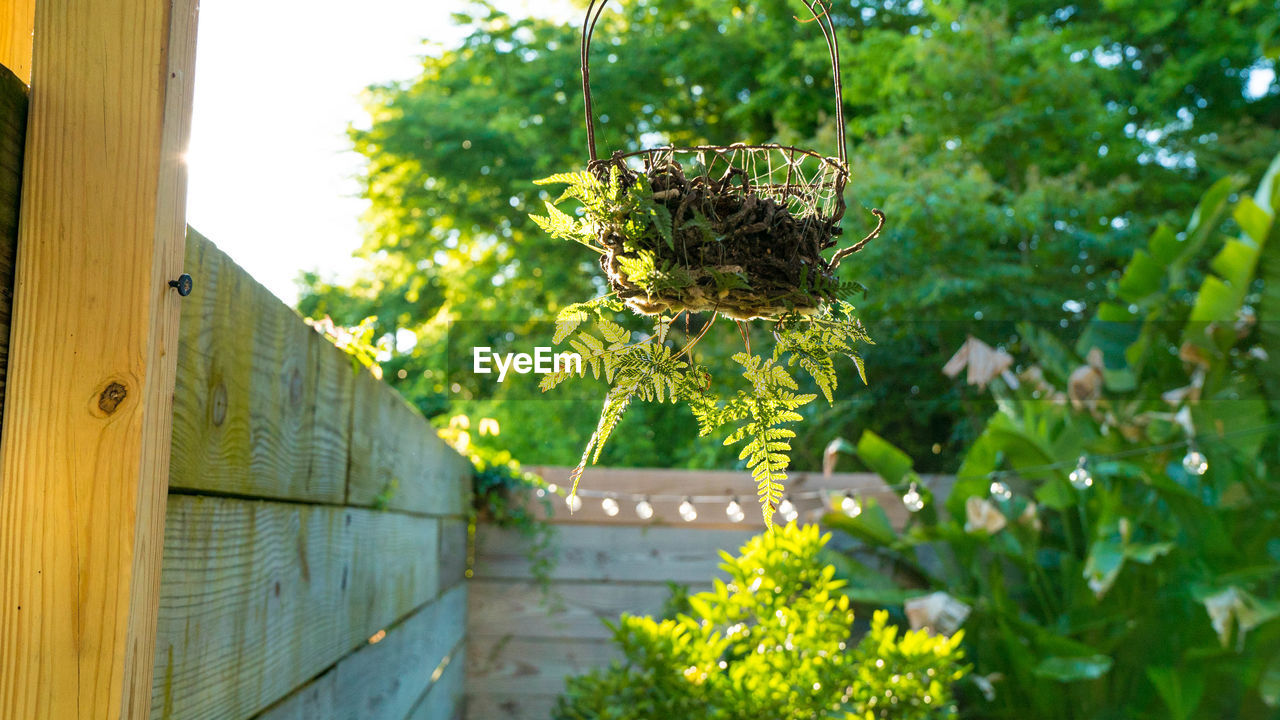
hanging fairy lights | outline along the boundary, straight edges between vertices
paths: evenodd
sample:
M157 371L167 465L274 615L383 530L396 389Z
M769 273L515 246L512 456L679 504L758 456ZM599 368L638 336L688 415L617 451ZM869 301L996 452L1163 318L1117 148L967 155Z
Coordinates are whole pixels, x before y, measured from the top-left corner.
M635 509L636 515L643 520L649 520L654 514L654 508L647 496L640 499L637 503Z
M745 518L745 513L737 498L733 496L730 500L725 510L726 515L733 523L741 523Z
M1010 501L1015 493L1006 479L1017 476L1035 477L1072 468L1066 477L1072 487L1081 492L1092 488L1095 482L1094 470L1099 462L1186 448L1180 465L1190 476L1201 477L1209 471L1209 460L1199 448L1195 436L1189 433L1185 440L1163 445L1129 449L1106 455L1080 456L1073 462L1063 462L1006 470L995 470L988 474L990 498L999 501ZM563 496L565 505L571 513L582 509L584 498L599 498L601 511L610 519L620 515L623 502L633 502L635 516L644 522L657 518L655 502L678 504L676 512L684 522L691 523L699 519L698 506L721 506L729 523L745 523L748 513L737 495L643 495L584 489ZM802 500L812 502L831 511L837 510L854 519L863 513L865 496L901 492L900 500L907 511L913 514L923 510L929 497L923 490L929 482L913 475L901 484L888 485L878 482L843 490L829 488L798 491L786 494L776 507L775 519L783 524L797 521L801 512L796 502ZM1239 435L1279 429L1279 424L1218 435L1219 439ZM559 495L561 490L555 483L533 490L536 496Z
M1071 485L1078 490L1084 490L1090 488L1093 484L1094 480L1089 470L1087 457L1083 455L1079 458L1076 468L1069 474L1068 478Z
M1204 475L1208 468L1208 461L1204 454L1199 451L1193 440L1188 442L1188 450L1182 461L1182 466L1188 474L1198 477Z
M920 511L924 508L925 502L923 497L919 491L916 482L911 482L908 490L902 497L903 504L909 512L916 513Z

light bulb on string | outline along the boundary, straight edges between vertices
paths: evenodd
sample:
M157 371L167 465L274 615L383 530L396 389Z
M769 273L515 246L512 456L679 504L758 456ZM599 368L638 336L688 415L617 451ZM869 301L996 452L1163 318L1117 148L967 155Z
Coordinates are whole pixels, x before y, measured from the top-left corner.
M790 495L786 495L777 508L777 512L785 517L789 518L794 513L796 513L796 509L791 499Z
M902 497L903 504L909 512L916 513L923 509L925 503L924 499L918 490L916 482L912 482L907 492Z
M1069 475L1069 480L1072 486L1078 490L1085 490L1092 486L1094 480L1087 466L1087 458L1083 455L1079 458L1077 466Z
M610 496L604 498L601 502L602 511L608 516L613 517L619 514L620 508L616 499Z
M647 497L640 500L636 505L635 510L637 516L643 520L647 520L653 517L654 513L654 509L651 503Z
M685 522L691 522L697 519L697 512L690 498L686 497L677 508L680 515Z
M745 518L745 513L742 508L736 497L733 497L726 507L726 514L731 521L735 523L742 522Z
M1010 500L1012 496L1012 492L1007 484L997 479L992 482L990 486L990 493L992 497L1002 501L1006 501Z
M1208 461L1204 454L1199 451L1194 442L1188 442L1188 450L1182 461L1182 466L1187 473L1193 476L1202 476L1208 470Z
M841 501L840 507L843 512L850 517L856 517L860 515L862 511L862 505L852 492L850 491L845 493Z
M566 505L571 513L575 513L582 508L582 501L580 496L575 493L572 493L565 498Z

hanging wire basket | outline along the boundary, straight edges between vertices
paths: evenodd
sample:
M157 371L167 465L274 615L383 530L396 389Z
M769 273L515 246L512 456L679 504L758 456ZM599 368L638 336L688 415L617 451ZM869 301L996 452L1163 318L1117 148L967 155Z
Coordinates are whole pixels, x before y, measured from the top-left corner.
M590 83L589 55L595 28L609 0L592 0L588 5L582 33L581 66L589 157L588 172L602 183L616 183L624 193L643 185L649 209L660 206L666 211L641 218L606 213L589 218L595 225L603 252L601 262L613 288L632 308L644 314L714 311L735 319L774 319L790 313L809 314L848 290L834 277L837 265L879 233L884 217L876 210L877 228L864 239L824 260L821 253L836 246L846 208L843 193L849 178L838 41L823 0L801 0L827 42L834 80L837 157L829 157L812 150L782 145L737 143L725 146L664 147L616 152L603 159L597 155L595 115ZM682 280L655 285L651 273L635 276L636 222L651 236L644 250L654 254L656 264ZM671 232L656 226L670 221Z

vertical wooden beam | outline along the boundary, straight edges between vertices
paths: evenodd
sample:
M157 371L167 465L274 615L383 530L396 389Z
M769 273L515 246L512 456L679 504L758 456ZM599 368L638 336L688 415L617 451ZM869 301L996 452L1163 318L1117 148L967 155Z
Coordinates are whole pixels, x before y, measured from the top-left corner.
M8 395L0 449L0 718L11 719L145 719L148 714L167 481L180 297L166 283L181 272L185 226L185 170L181 161L189 130L196 13L196 0L42 0L37 7L31 100L20 219Z
M6 67L25 83L30 83L32 56L32 39L36 0L0 0L0 64Z

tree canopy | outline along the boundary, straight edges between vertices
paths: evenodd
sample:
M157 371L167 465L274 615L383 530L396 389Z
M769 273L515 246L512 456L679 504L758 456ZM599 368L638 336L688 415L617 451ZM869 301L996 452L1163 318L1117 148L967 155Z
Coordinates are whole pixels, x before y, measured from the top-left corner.
M846 278L866 285L866 296L855 301L876 345L865 349L867 388L851 365L842 368L843 399L808 420L796 445L796 465L813 467L827 439L873 431L942 470L990 412L986 395L953 387L939 369L970 332L1011 339L1015 322L1030 320L1069 341L1133 251L1161 220L1188 214L1205 188L1225 173L1257 174L1280 147L1280 93L1275 82L1260 97L1246 92L1252 73L1269 68L1280 53L1280 3L1273 0L1061 0L852 0L833 4L829 13L840 37L851 172L847 236L862 237L868 216L858 208L880 207L889 217L884 234L841 267ZM528 218L548 195L531 181L586 164L577 26L505 15L483 2L455 19L470 30L462 45L426 56L418 79L369 89L370 127L349 131L355 148L369 160L361 179L371 205L362 255L372 260L365 276L344 287L308 275L300 310L351 325L372 314L382 335L411 330L418 344L385 363L386 377L427 413L482 412L521 430L503 435L515 455L529 462L570 464L593 428L604 386L539 393L536 380L495 385L458 367L471 347L541 336L559 308L604 292L595 255L545 236ZM663 143L783 142L835 154L831 67L817 25L799 21L801 4L770 0L749 4L712 0L630 0L604 14L591 60L601 153ZM670 437L695 435L693 419L669 407L637 409L623 422L602 462L621 465L728 465L736 455L711 443L671 443ZM739 347L702 344L702 364L725 363Z

